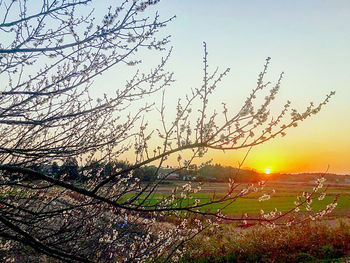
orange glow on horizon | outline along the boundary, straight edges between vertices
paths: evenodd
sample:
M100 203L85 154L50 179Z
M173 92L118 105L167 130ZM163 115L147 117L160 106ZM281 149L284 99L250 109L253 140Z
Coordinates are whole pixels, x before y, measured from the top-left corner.
M265 174L269 175L270 174L272 169L270 168L272 167L268 167L264 169L265 173Z
M306 172L317 173L325 173L323 172L342 174L350 174L349 159L349 152L350 138L345 131L350 131L350 124L346 125L345 130L340 129L337 136L332 136L324 131L323 137L321 132L316 134L307 133L313 129L316 124L310 118L309 122L314 126L303 128L308 125L308 121L297 129L291 130L287 137L278 138L252 148L246 158L247 149L242 149L234 151L218 151L210 149L203 159L194 160L193 163L200 165L203 161L212 160L212 164L219 164L223 166L240 167L244 169L252 170L262 174L267 174L265 168L273 168L269 174L302 173ZM178 163L175 155L169 158L166 164L177 167ZM130 160L134 160L134 155L132 151L126 155L125 159ZM191 152L183 152L183 159L187 159L191 158Z
M339 136L332 136L326 133L321 136L321 132L316 134L311 135L308 131L313 129L303 129L310 124L306 122L297 129L293 130L285 137L276 139L254 148L249 152L248 156L244 159L246 153L246 149L224 153L211 151L208 154L208 158L212 158L214 163L218 163L229 166L237 167L244 158L243 168L248 168L265 174L265 168L274 168L269 174L300 173L306 172L317 173L324 173L324 172L340 174L350 174L349 159L349 153L350 137L345 135L343 130L339 130ZM312 121L310 118L309 123L316 125ZM350 124L347 128L348 131L350 128Z

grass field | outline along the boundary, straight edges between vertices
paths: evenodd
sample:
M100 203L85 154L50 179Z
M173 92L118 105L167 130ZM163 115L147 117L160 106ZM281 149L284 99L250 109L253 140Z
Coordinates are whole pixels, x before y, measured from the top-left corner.
M312 211L317 211L323 209L336 198L338 204L335 210L321 221L313 221L295 225L291 227L281 227L272 230L258 225L248 228L237 228L235 223L232 224L228 222L220 225L217 229L202 233L186 244L187 254L180 262L185 263L246 262L349 262L350 258L350 185L338 184L332 184L327 187L327 196L320 202L316 197L312 203ZM276 208L280 211L287 211L295 206L296 197L305 191L311 192L314 185L306 183L269 182L264 190L271 193L274 188L275 192L268 201L259 202L257 198L263 193L253 193L244 198L238 199L221 212L226 215L235 216L247 213L251 215L259 214L261 209L268 212ZM202 192L192 195L196 198L200 199L201 203L209 201L212 197L219 198L227 192L227 184L217 183L207 183L202 186ZM159 198L175 186L180 186L184 183L174 182L172 186L164 186L160 188L160 192L155 197ZM215 212L221 208L223 204L212 204L207 208ZM302 213L306 209L301 209Z
M243 213L247 213L252 215L259 214L261 210L269 212L276 208L282 212L286 211L294 207L294 203L297 199L297 196L302 194L305 191L312 192L313 184L295 182L291 183L285 182L269 182L261 193L252 193L242 198L237 199L224 209L222 211L223 214L230 215L240 215ZM337 198L337 206L332 214L335 216L350 217L350 185L339 185L333 184L328 186L326 193L326 197L320 201L315 197L311 205L313 211L318 211L324 208L336 198ZM191 195L193 198L186 201L191 204L195 199L199 199L201 204L205 203L211 200L217 200L227 193L228 186L224 183L204 183L200 192ZM168 181L169 184L163 185L158 189L157 193L152 196L150 203L153 203L167 195L175 187L181 188L184 182L178 181ZM217 204L212 204L205 207L205 210L214 212L226 206L227 202ZM264 193L272 193L273 189L275 190L275 194L271 194L271 199L260 202L256 199ZM305 208L301 207L300 211L306 211ZM195 183L193 187L194 189L197 185Z

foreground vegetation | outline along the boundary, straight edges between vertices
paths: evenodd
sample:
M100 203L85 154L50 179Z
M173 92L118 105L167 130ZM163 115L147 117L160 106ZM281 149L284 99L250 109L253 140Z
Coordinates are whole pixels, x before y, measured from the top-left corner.
M350 256L350 189L334 184L327 187L327 196L321 201L316 198L312 204L312 211L318 211L337 197L338 204L336 209L322 221L315 221L294 225L290 227L283 226L270 229L259 225L248 227L226 221L222 221L220 225L204 231L185 244L186 252L183 257L174 261L182 263L189 262L195 263L228 262L342 262ZM243 210L253 216L259 214L262 208L266 213L277 207L281 212L293 207L293 203L300 192L310 190L310 185L299 186L295 183L286 183L282 186L269 182L264 191L270 192L274 189L277 189L270 199L259 203L258 198L263 193L252 193L245 198L239 199L223 210L224 214L232 216L242 215ZM194 198L185 199L190 203L197 199L202 203L217 199L224 195L226 184L220 183L206 183L201 185L202 191L190 195ZM27 262L26 259L30 258L34 260L40 258L41 262L58 262L39 255L37 252L24 245L20 250L0 251L0 257L4 257L6 253L11 253L16 262ZM149 198L150 206L169 194L171 188L180 187L188 182L174 181L169 181L160 186L158 191ZM172 229L179 223L178 218L173 216L160 217L157 226L163 230L167 228ZM227 203L211 204L204 209L207 211L215 211ZM307 216L307 211L302 208L298 216ZM18 192L8 192L6 196L18 196ZM25 196L30 195L31 190L21 193ZM72 199L79 197L67 192ZM133 228L121 226L122 231ZM121 262L117 257L114 262ZM6 197L0 195L0 199ZM200 186L195 183L195 187ZM126 195L128 198L132 196Z
M350 254L350 220L340 220L325 221L308 223L291 227L279 227L275 229L269 229L257 226L246 229L238 229L234 224L223 224L213 230L209 230L202 233L188 243L187 246L188 251L186 256L180 262L268 262L343 262Z

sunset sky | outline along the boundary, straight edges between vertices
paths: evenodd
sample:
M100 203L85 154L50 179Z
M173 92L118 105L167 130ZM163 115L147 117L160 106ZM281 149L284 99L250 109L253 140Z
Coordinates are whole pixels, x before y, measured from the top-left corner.
M222 69L230 66L231 72L220 85L211 99L213 109L225 101L232 110L238 109L255 85L257 77L267 57L272 58L267 80L276 81L281 71L285 73L280 92L273 106L275 110L279 110L288 99L292 101L292 106L302 110L312 101L318 103L332 90L336 91L336 95L322 111L288 132L286 137L280 138L257 147L252 150L243 166L253 168L262 172L267 167L271 167L271 172L323 172L330 166L329 172L340 173L350 173L350 38L349 30L350 20L350 0L270 1L254 1L169 0L161 1L157 8L162 18L177 15L176 19L160 33L171 34L171 45L174 49L167 69L175 72L176 82L167 92L169 108L174 107L174 98L188 93L190 89L199 86L202 78L202 59L203 53L202 42L207 41L210 67L214 69L218 66ZM209 153L207 158L213 158L213 162L235 166L243 158L245 151L216 153ZM143 62L146 66L155 63L152 54L144 55ZM107 74L105 80L112 77Z

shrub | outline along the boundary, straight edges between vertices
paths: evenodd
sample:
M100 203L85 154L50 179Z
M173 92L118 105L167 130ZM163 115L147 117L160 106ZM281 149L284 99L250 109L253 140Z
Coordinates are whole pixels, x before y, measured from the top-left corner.
M342 256L342 253L340 249L335 249L332 244L327 244L329 245L322 246L323 258L325 259L329 259L338 258Z
M317 259L316 258L306 253L300 253L296 256L295 261L296 262L313 262Z

